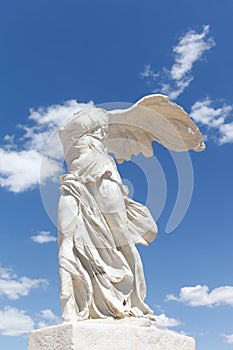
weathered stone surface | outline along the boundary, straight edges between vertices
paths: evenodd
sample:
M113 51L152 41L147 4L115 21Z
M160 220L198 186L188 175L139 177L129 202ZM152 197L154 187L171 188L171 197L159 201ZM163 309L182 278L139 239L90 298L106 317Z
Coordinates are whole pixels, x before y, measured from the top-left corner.
M143 349L148 350L195 350L195 342L193 338L178 334L172 331L158 329L149 319L138 319L130 318L119 320L90 320L73 323L65 323L61 325L46 328L34 331L30 334L28 350L116 350L139 350Z

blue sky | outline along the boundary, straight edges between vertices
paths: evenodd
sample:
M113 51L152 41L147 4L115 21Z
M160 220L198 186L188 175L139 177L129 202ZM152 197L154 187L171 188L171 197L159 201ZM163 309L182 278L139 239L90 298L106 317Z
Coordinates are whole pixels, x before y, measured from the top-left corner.
M120 175L130 184L135 199L147 204L158 222L159 232L157 240L149 247L139 247L147 281L147 302L154 310L160 327L172 329L195 337L198 350L208 349L217 350L233 349L233 229L232 208L233 188L232 183L233 167L232 163L233 141L233 38L233 4L231 0L217 1L196 0L192 2L186 0L159 2L151 0L102 0L98 1L62 0L17 1L11 0L1 4L0 19L0 37L1 47L0 64L1 114L0 145L1 242L0 250L0 348L7 350L23 350L27 348L27 333L32 329L60 322L59 288L57 268L56 217L57 184L52 188L40 186L41 156L53 130L78 109L109 102L124 102L133 103L145 95L156 93L168 94L172 100L184 107L198 125L205 137L207 148L203 153L189 152L194 176L191 203L180 225L168 234L166 229L180 186L175 155L158 144L154 144L155 157L147 159L133 157L132 161L119 166ZM51 161L43 157L43 181L56 179L61 169L59 149ZM153 180L155 184L155 194L148 202L148 191L153 191ZM53 196L50 206L46 193ZM186 170L187 164L184 160L181 166ZM165 206L161 204L165 192ZM181 182L186 180L182 174Z

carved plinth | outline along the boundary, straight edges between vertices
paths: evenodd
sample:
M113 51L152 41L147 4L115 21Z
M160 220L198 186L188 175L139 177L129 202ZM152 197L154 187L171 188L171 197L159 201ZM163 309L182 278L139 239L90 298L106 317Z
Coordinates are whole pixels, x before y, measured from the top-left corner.
M195 350L195 339L171 331L158 329L149 319L135 319L131 318L121 320L90 320L73 323L65 323L61 325L46 328L38 330L32 331L29 338L29 345L28 350L115 350L137 350L141 349L150 350Z

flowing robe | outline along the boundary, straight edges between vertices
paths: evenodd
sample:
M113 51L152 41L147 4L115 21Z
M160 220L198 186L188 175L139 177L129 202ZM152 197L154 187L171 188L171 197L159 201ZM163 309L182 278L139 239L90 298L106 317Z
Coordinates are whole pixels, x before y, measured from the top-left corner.
M58 211L59 223L59 249L58 253L60 285L61 289L60 294L62 309L62 315L66 322L91 318L102 318L107 317L122 318L126 316L134 316L139 317L153 313L151 309L144 303L146 292L145 282L141 260L135 245L137 243L147 245L154 240L157 234L157 226L147 208L127 197L127 191L122 182L114 161L107 153L100 139L93 134L86 134L71 145L65 155L69 173L61 177L61 192Z

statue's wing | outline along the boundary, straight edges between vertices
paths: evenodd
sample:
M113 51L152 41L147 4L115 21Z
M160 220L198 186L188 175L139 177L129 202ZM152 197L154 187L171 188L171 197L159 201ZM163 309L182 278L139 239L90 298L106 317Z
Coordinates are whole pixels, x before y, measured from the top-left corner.
M199 151L203 151L205 147L202 136L198 128L185 111L178 105L169 101L168 97L160 94L155 94L144 97L131 107L127 109L121 109L109 111L109 137L107 143L108 151L113 153L119 163L130 159L132 155L137 155L141 152L144 156L149 157L153 155L152 141L157 141L165 147L171 150L180 152L190 150Z

